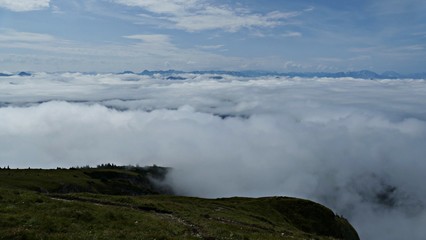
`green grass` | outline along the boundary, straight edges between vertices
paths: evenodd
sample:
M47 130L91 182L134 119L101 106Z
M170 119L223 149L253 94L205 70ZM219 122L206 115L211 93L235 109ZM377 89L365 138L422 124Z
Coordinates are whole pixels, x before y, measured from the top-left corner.
M167 172L167 168L154 167L136 168L127 169L123 167L105 168L89 168L44 170L40 169L28 169L0 170L0 186L10 187L30 190L47 193L54 192L66 193L75 192L87 192L120 195L132 195L151 194L166 193L168 189L157 187L148 179L151 178L162 179Z
M263 239L359 239L355 231L346 220L337 216L327 208L310 201L286 197L206 199L166 195L127 195L119 194L118 186L133 190L126 174L133 180L135 176L147 174L123 169L77 169L73 170L0 170L0 239ZM71 191L65 194L63 186L79 186L70 190L90 190L88 191ZM101 172L101 176L108 176L112 179L102 179L92 172ZM147 190L155 192L157 190L148 184ZM109 185L114 191L106 189Z

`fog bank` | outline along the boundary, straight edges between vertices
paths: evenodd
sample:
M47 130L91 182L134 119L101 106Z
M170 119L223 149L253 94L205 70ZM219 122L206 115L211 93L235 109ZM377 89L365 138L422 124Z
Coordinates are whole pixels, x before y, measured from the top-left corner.
M153 164L174 167L167 181L179 194L206 197L286 195L311 199L322 203L349 219L364 239L424 239L426 220L425 204L426 190L422 180L426 171L426 107L426 82L422 80L390 80L277 78L273 77L248 78L187 74L181 75L187 80L171 80L159 75L151 77L128 74L87 75L76 73L53 74L39 73L32 77L0 77L0 166L53 168L99 164L104 163L149 165Z

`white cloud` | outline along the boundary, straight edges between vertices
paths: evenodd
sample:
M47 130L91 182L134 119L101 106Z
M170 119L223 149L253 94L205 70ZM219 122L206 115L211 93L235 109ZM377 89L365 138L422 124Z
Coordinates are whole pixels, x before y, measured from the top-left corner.
M124 36L124 38L126 38L136 40L142 40L143 42L150 43L170 43L170 38L168 35L156 34L140 34L138 35L134 35Z
M409 13L412 15L416 15L421 16L426 8L426 2L422 0L408 0L404 1L394 0L374 0L369 3L371 12L377 15L387 15L404 14Z
M302 33L298 32L287 32L281 35L284 37L301 37L302 35Z
M184 1L182 0L164 1L146 0L115 0L115 2L124 5L142 8L154 14L158 15L163 19L172 23L174 28L182 29L190 32L208 30L222 29L230 32L234 32L243 28L266 27L274 27L283 24L284 20L295 17L303 12L289 12L285 13L276 11L265 14L258 14L252 13L246 9L238 8L232 8L226 5L213 5L207 1L199 0Z
M414 51L421 51L425 50L425 47L421 45L410 45L408 46L403 46L400 48L401 50Z
M285 59L279 58L268 58L262 57L249 59L237 57L220 55L220 51L227 51L221 45L201 46L195 46L191 48L183 48L175 45L171 36L160 34L142 34L122 36L129 41L119 44L92 44L75 42L64 39L57 38L51 35L38 33L22 32L0 29L0 47L3 53L0 58L4 69L10 71L20 71L24 69L36 71L96 71L107 72L129 70L138 71L144 69L163 69L198 70L210 70L214 69L225 70L239 70L262 69L271 70L282 69ZM14 51L17 49L26 49L25 53ZM211 51L214 49L221 49L218 51Z
M160 14L172 14L174 15L183 14L190 9L196 7L200 4L201 0L113 0L118 3L129 6L135 7L139 7L147 9L149 11Z
M1 35L0 36L0 42L48 42L53 41L56 39L54 37L48 34L44 34L28 32L19 32L11 30L8 30L4 31L0 31Z
M41 10L49 7L50 1L51 0L0 0L0 7L2 7L12 11L21 12L30 11Z
M229 8L222 7L222 8L208 6L206 8L194 15L177 16L169 19L176 23L176 27L189 31L195 31L219 29L223 29L227 31L234 32L240 30L241 28L262 27L274 27L281 24L280 19L288 17L287 15L274 13L266 15L252 14L240 14Z
M220 45L221 44L217 45L210 45L196 46L201 49L212 50L222 49L224 46L225 45Z
M241 195L246 196L284 195L307 198L324 203L349 219L355 226L363 239L405 239L422 240L426 233L423 227L426 223L426 187L421 180L426 170L426 116L423 108L426 97L426 82L422 80L315 79L262 77L255 79L225 76L220 80L212 80L210 75L183 74L185 81L170 81L161 76L116 75L112 74L85 75L77 73L55 74L39 74L32 77L8 77L0 83L0 135L0 164L23 167L45 167L70 166L113 162L119 164L155 164L175 167L170 180L179 193L209 197ZM64 100L88 103L68 103Z

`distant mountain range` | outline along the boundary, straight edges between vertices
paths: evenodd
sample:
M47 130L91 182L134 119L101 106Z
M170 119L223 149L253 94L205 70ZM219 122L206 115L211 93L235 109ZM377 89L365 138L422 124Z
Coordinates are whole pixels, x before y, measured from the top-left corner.
M0 77L4 77L17 76L32 76L32 73L26 72L10 73L1 73L0 71Z
M128 74L147 75L151 76L155 74L167 75L188 74L206 74L223 75L227 75L243 77L250 77L273 76L296 77L309 77L307 78L319 77L340 78L347 77L363 79L399 79L403 78L410 79L426 79L426 72L421 73L407 74L401 74L393 71L389 71L379 74L375 72L367 70L356 71L342 72L285 72L287 73L268 71L192 71L188 72L175 70L155 71L144 70L143 72L136 73L129 71L122 72L121 74ZM178 80L183 80L180 76ZM169 79L174 80L170 78Z
M316 77L339 78L347 77L361 79L426 79L426 72L407 74L402 74L392 71L388 71L380 74L372 71L367 70L343 72L289 72L259 71L222 71L218 70L208 71L190 71L168 70L153 71L145 70L144 71L137 73L130 71L125 71L118 74L131 74L152 76L156 74L167 76L167 80L185 80L185 78L181 76L175 76L181 74L201 74L224 75L228 75L240 77L251 77L272 76L295 77L301 77L312 78ZM32 76L31 72L23 72L11 73L0 73L0 77L20 76L25 77ZM211 78L217 79L221 79L221 76L213 77Z

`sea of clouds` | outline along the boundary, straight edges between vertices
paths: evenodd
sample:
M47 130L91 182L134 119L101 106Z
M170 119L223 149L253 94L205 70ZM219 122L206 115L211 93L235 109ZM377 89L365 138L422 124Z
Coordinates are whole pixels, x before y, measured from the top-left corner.
M150 165L154 164L174 168L167 180L178 194L207 197L249 196L253 197L283 195L310 199L324 204L350 220L363 239L401 239L424 240L426 235L426 187L424 183L426 170L426 81L405 79L397 80L371 80L344 78L304 78L266 77L250 78L227 76L183 74L184 80L168 80L162 75L144 76L129 74L100 74L60 73L54 74L38 73L30 77L0 77L0 167L6 166L24 168L32 167L49 168L94 165L104 163Z

